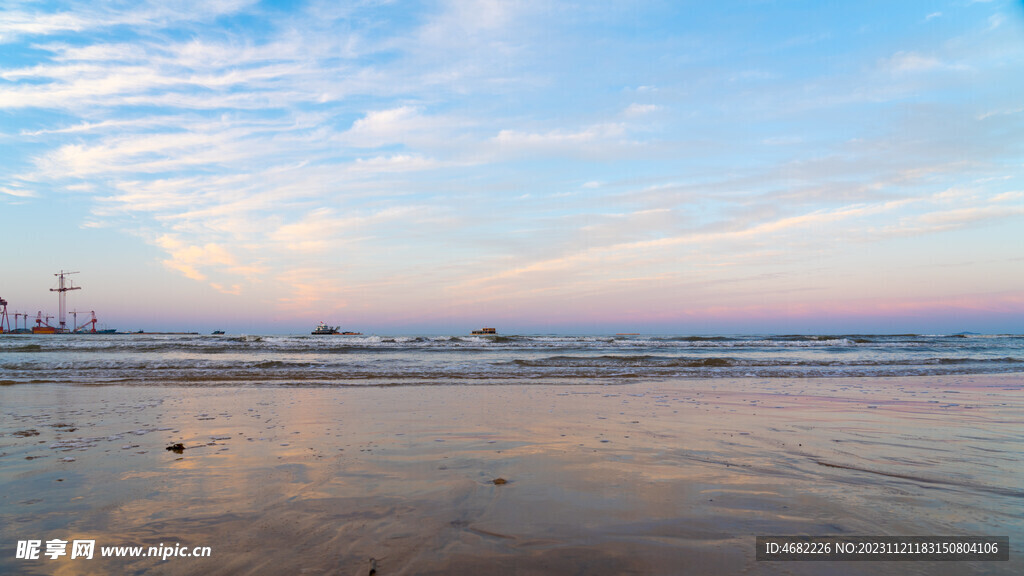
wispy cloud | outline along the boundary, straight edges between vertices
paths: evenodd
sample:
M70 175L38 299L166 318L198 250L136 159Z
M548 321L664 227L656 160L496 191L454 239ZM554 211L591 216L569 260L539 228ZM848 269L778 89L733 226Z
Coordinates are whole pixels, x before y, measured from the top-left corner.
M252 4L254 0L226 0L163 2L144 1L135 3L127 9L121 4L112 2L89 2L79 3L65 11L50 13L36 3L20 2L15 0L10 7L0 14L0 42L10 43L26 37L45 36L63 32L82 32L90 30L108 30L116 26L129 25L144 27L164 27L183 22L208 20L217 16L234 13Z
M34 197L37 195L30 190L21 189L15 185L10 187L4 186L0 186L0 193L17 198L29 198Z
M964 65L950 64L942 61L936 57L912 52L904 52L902 51L895 54L885 62L885 66L893 72L920 72L939 69L962 69Z
M567 154L572 156L600 154L605 155L612 151L637 144L629 140L626 125L622 123L605 123L585 127L581 129L570 131L559 129L543 132L527 132L511 129L501 130L491 141L498 147L497 154L529 154L552 153Z
M180 272L190 279L202 281L206 280L206 275L200 272L200 268L211 267L234 266L238 263L235 258L224 246L210 243L201 246L197 245L188 245L180 239L169 235L165 235L155 240L156 244L168 252L170 258L164 261L165 265Z
M650 104L645 104L631 103L626 109L624 113L627 117L643 116L657 111L661 109L661 106Z

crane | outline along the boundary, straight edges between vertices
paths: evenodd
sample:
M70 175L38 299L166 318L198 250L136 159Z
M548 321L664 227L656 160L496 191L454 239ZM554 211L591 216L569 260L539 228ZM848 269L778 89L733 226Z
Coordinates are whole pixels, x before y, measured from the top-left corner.
M81 289L81 287L75 287L70 280L66 281L65 276L72 274L76 274L79 272L66 272L62 271L53 275L59 277L59 281L58 288L51 288L50 291L59 293L59 325L58 332L66 332L66 292L68 291Z
M7 311L7 306L8 302L0 296L0 333L9 332L11 331Z

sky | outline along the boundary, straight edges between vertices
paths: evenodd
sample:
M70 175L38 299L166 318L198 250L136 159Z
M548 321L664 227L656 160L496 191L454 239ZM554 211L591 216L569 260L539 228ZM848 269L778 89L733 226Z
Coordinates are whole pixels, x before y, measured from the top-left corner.
M320 321L367 333L459 333L484 326L520 333L947 333L963 331L1024 334L1024 2L1000 0L865 2L771 1L500 1L0 0L0 292L10 311L57 314L56 273L66 269L80 290L68 294L68 310L95 310L101 325L121 329L303 333Z

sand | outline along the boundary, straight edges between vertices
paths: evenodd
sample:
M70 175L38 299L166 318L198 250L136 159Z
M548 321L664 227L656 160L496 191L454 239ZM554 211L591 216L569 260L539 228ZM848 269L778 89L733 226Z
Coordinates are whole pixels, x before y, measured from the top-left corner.
M356 388L103 386L15 385L0 389L0 573L49 574L506 574L1020 574L1024 564L1013 550L1024 538L1024 468L1019 457L1024 436L1024 375L897 378L684 380L611 386L453 386ZM1012 551L1009 562L757 562L755 535L1009 535ZM95 539L95 558L16 559L18 540ZM100 558L100 546L211 547L209 558ZM175 442L186 447L180 454L164 449Z

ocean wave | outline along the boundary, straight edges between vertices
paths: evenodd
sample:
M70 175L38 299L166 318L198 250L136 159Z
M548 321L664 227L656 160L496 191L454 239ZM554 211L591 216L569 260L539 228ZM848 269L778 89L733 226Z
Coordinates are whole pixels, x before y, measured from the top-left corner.
M129 334L97 337L0 335L0 374L5 382L60 382L90 384L118 383L245 382L259 383L424 382L492 383L496 382L609 383L621 380L672 378L896 376L1004 372L1024 372L1024 336L954 338L942 335L781 335L661 336L639 335L599 336L529 335L480 336L458 335L336 336L332 337L255 335L230 336Z
M624 367L649 367L662 368L685 367L825 367L833 368L852 367L885 367L943 365L1010 365L1024 363L1024 359L1010 357L998 358L947 358L941 357L890 359L863 359L843 360L831 358L818 359L749 358L727 357L686 357L676 358L646 355L626 356L603 355L590 357L566 356L555 356L544 358L511 360L511 364L524 367L547 368L619 366Z
M318 353L335 354L379 350L435 350L478 351L530 349L577 351L595 350L682 351L693 349L740 349L754 351L761 349L870 349L900 351L916 349L948 350L985 349L1001 346L1019 350L1024 344L1019 336L996 336L981 338L954 338L945 336L823 335L740 336L597 336L510 335L488 336L309 336L161 336L142 335L76 336L6 336L0 336L0 353L54 352L59 354L152 353L168 352L206 354L252 353L263 351L274 353Z
M25 344L27 345L14 346L7 348L2 349L6 352L40 352L45 350L45 348L38 344Z

